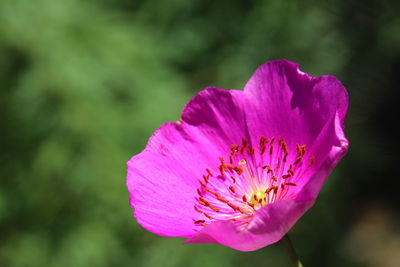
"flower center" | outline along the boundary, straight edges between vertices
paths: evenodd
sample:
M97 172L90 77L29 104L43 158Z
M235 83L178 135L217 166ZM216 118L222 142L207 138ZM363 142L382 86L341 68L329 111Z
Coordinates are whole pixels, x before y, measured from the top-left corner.
M251 203L257 207L266 205L266 195L265 191L259 190L258 190L253 193L255 194L252 194ZM261 202L258 201L262 200L261 201Z
M270 140L262 136L257 147L252 147L244 137L241 145L233 144L230 149L228 158L220 157L220 164L215 168L207 168L203 177L199 181L200 185L197 190L196 203L193 208L202 216L194 221L195 226L204 226L214 220L229 220L237 222L246 226L251 220L256 211L266 205L285 199L293 198L297 191L297 184L305 170L314 163L315 158L306 154L306 146L297 144L294 148L290 149L282 137L276 142L273 136Z

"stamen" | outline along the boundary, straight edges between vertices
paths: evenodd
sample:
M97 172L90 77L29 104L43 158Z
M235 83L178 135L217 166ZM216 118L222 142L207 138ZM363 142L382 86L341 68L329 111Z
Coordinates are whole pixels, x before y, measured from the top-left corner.
M238 207L237 208L237 209L240 213L245 214L245 213L242 208Z
M200 190L201 189L197 189L197 191L198 195L202 197L203 195Z
M310 161L308 165L308 167L311 167L313 164L315 160L315 156L311 156Z
M266 149L266 147L267 146L263 145L260 151L260 155L263 155Z
M235 168L234 167L232 164L226 164L225 166L226 168L231 170Z
M225 166L221 165L220 165L218 168L222 176L223 174L224 176L225 170Z
M284 150L285 154L289 154L288 148L286 143L283 139L282 141L282 149Z
M242 138L240 144L232 144L225 155L219 158L220 163L216 166L220 174L214 176L209 167L205 169L206 173L198 180L200 184L196 191L198 196L194 197L196 202L193 206L196 212L205 215L199 220L193 222L197 226L204 226L213 221L220 220L228 220L238 222L242 225L249 223L253 215L263 206L285 199L294 197L292 191L307 167L311 167L314 163L315 157L306 155L306 144L289 147L282 137L278 138L276 144L274 136L269 140L263 136L259 138L259 146L253 147L246 138ZM309 159L308 165L301 163L303 159ZM289 153L293 153L294 157L288 157Z
M203 214L209 219L215 219L213 217L206 213Z
M277 186L274 186L273 190L275 195L277 194L278 188Z
M292 177L294 175L293 166L291 163L288 170L288 172Z
M278 162L276 168L278 171L280 168L281 162L281 158L278 158Z
M285 152L283 160L285 163L287 160L288 153Z
M236 167L235 165L234 170L239 176L243 171L243 169L237 166Z
M206 192L207 191L213 195L217 197L219 195L217 193L213 191L208 188L206 188Z
M268 194L272 191L274 187L272 187L274 186L270 187L264 192L267 194Z
M235 212L237 210L237 206L233 205L232 203L228 202L227 205L233 209Z
M239 146L235 144L232 144L231 146L230 153L232 156L237 155L239 151Z
M198 180L202 187L206 187L206 186L199 178Z
M198 204L204 205L202 206L207 206L206 202L205 202L200 199L196 200L200 203Z
M255 151L254 148L252 148L248 147L247 150L248 154L250 155L254 155Z
M219 209L213 206L209 206L209 209L210 207L213 211L217 212L221 211Z
M217 200L218 200L222 202L226 203L230 202L226 199L225 199L219 195L216 196Z
M197 206L194 206L195 211L197 211L199 213L204 213L202 211L197 208Z
M275 191L273 192L275 195L278 189L278 187L276 186L271 186L271 187L267 189L265 193L268 194L272 191Z
M244 152L247 146L247 140L244 138L242 138L242 146L240 150L240 153L243 154L244 154Z
M275 140L275 137L272 137L270 141L270 145L272 146Z
M267 173L271 173L272 171L271 167L267 165L266 165L261 168L266 169L267 169Z
M242 138L242 146L245 147L246 147L248 143L246 138Z
M299 156L293 164L296 165L302 160L302 156Z
M265 143L269 142L267 141L269 140L265 137L263 135L260 139L260 147L265 146Z
M234 187L233 186L229 186L229 189L232 193L236 193Z
M210 207L210 203L207 201L202 197L199 198L199 203L203 205L208 207L209 205Z

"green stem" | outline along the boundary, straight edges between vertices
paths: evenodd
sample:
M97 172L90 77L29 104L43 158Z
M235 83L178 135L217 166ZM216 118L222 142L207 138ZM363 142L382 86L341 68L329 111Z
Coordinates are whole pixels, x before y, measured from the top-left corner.
M284 246L288 254L289 258L292 263L294 267L303 267L303 266L298 257L293 246L288 234L287 234L282 238L281 242Z

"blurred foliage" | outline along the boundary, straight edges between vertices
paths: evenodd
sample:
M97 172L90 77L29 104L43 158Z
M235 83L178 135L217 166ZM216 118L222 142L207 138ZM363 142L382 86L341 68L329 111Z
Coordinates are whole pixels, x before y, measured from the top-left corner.
M285 58L299 63L302 70L313 75L333 74L339 77L351 93L351 107L347 126L351 147L350 152L327 182L315 207L303 217L293 230L293 240L306 266L360 266L369 263L367 258L354 256L350 251L355 242L352 233L361 212L368 212L370 203L381 205L398 226L399 195L392 183L397 170L399 130L395 128L400 62L400 6L398 1L369 0L365 1L283 1L279 0L259 1L110 0L64 1L42 0L0 0L0 266L217 266L288 266L289 262L278 244L256 252L242 253L220 246L209 244L181 246L183 240L155 236L140 228L133 218L125 186L126 160L143 149L150 134L163 122L177 120L183 106L194 93L209 85L225 88L241 88L258 65L272 59ZM400 238L394 229L388 238Z

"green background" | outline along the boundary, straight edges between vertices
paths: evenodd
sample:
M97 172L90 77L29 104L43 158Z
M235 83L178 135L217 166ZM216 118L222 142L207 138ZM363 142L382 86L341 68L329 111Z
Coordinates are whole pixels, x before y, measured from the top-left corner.
M143 149L149 136L161 123L177 120L184 105L195 93L208 86L241 89L256 67L269 60L283 58L299 63L302 70L315 76L326 74L336 75L348 89L351 99L346 131L351 146L349 152L327 181L316 204L291 231L292 239L305 266L400 266L399 205L399 195L393 183L398 177L399 152L397 122L400 58L400 32L399 1L368 0L364 1L295 1L271 0L267 1L151 0L141 1L79 0L0 0L0 266L48 266L52 267L109 266L291 266L279 243L254 252L243 253L213 244L182 245L183 239L159 237L144 230L134 221L125 186L126 160Z

